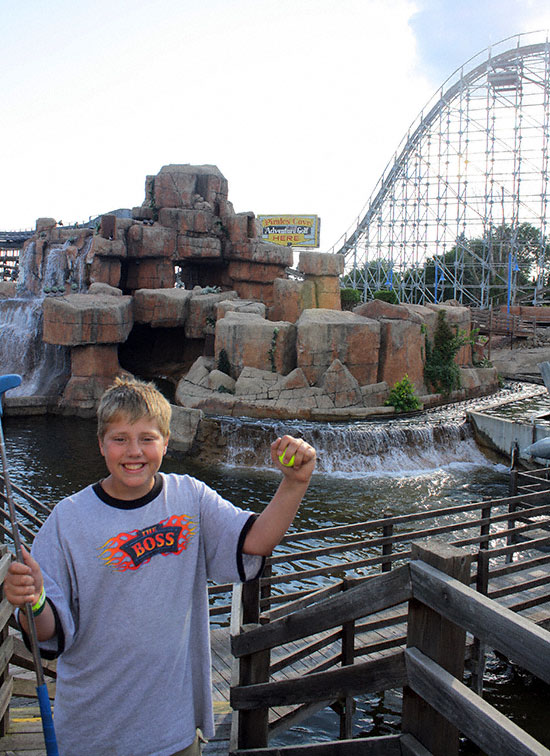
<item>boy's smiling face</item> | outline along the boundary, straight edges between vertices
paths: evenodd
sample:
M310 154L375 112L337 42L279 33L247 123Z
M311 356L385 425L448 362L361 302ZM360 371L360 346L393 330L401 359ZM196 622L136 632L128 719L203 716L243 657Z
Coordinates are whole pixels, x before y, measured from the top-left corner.
M154 476L160 467L169 440L163 436L155 420L145 417L133 423L129 422L126 416L122 415L109 423L103 439L99 439L99 446L110 474L102 483L104 490L116 499L133 500L145 495L150 491L154 483Z

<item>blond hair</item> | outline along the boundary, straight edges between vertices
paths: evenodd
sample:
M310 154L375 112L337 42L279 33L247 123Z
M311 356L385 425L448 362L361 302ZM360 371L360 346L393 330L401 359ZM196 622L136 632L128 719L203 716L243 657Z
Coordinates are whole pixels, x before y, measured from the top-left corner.
M169 434L171 414L171 407L169 403L153 384L125 376L116 378L114 382L102 395L97 411L98 425L97 433L99 438L103 440L108 425L122 417L133 424L143 418L148 418L156 422L163 437L168 438Z

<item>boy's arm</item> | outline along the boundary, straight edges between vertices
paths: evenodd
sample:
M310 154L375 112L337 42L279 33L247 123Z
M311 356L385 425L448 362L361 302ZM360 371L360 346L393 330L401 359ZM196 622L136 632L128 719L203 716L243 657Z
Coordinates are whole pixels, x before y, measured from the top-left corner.
M23 546L22 548L25 564L18 562L12 562L10 566L4 582L4 594L10 603L21 610L19 616L19 621L24 631L28 633L28 626L25 609L25 604L30 603L33 607L39 600L43 586L43 579L39 564ZM46 601L44 608L34 619L37 632L38 641L47 641L55 635L56 627L55 618L50 603Z
M271 446L272 462L283 472L284 477L271 501L254 522L244 541L243 553L268 556L284 535L292 522L307 489L315 466L316 450L304 441L287 436L276 440ZM285 451L285 461L295 456L294 464L288 468L279 461L279 456Z

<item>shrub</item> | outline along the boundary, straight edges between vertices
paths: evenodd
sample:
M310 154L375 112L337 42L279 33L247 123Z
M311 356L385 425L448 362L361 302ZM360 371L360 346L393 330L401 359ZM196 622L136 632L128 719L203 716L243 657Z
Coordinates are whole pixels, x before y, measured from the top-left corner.
M458 389L461 385L459 368L455 361L456 354L465 345L472 342L473 336L460 331L456 327L454 334L448 323L444 312L440 310L435 330L433 344L426 338L426 360L424 370L424 374L427 384L433 387L435 391L447 394L454 390Z
M350 288L344 288L340 290L340 297L342 310L352 310L355 306L359 304L361 300L361 293L358 289Z
M410 412L421 408L420 402L414 392L414 386L406 373L402 380L395 383L385 404L388 406L393 406L396 412Z
M393 290L379 290L373 293L373 298L387 302L391 304L399 304L399 299L396 292L392 289Z

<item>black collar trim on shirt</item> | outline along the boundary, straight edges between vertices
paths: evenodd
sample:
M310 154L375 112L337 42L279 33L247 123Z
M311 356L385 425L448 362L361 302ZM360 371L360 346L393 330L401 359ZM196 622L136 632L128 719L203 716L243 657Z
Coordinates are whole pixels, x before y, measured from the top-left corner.
M161 475L157 473L155 476L153 487L146 495L134 500L124 500L112 497L105 491L101 485L102 481L93 484L92 489L101 501L110 506L115 508L128 510L142 507L154 500L161 492L163 488L163 480Z

